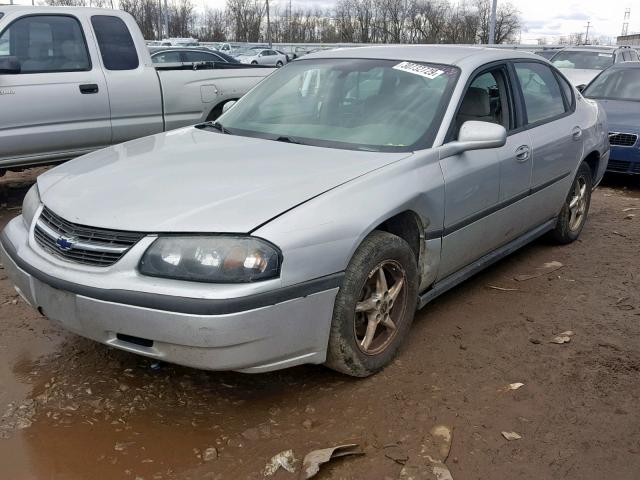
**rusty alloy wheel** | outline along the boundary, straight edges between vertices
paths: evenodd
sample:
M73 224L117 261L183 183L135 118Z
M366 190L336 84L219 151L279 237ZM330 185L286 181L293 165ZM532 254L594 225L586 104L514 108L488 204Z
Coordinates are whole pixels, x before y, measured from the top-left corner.
M407 275L401 264L394 260L385 260L373 269L369 274L362 289L360 299L355 308L356 316L354 324L354 332L359 350L366 355L377 355L384 351L393 341L399 329L399 322L405 317L404 313L407 303Z
M568 205L570 213L569 228L572 231L576 231L581 227L584 220L588 205L587 188L587 181L583 175L579 175L576 179L573 189L572 197Z

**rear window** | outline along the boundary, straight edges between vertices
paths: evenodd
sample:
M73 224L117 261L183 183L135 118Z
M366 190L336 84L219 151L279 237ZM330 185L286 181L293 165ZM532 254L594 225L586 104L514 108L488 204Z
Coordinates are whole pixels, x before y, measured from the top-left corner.
M128 29L124 22L118 17L103 15L95 15L91 20L99 46L104 65L107 70L130 70L135 69L139 66L139 62L136 48L134 42Z

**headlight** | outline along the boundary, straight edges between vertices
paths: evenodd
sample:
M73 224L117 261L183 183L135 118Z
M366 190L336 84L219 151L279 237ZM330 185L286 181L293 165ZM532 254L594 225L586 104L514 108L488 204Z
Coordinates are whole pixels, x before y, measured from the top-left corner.
M23 201L22 210L23 221L29 229L34 219L35 214L41 203L38 189L37 184L34 184L27 193Z
M258 281L278 277L280 268L280 253L274 246L263 240L251 237L219 236L164 236L158 238L147 250L140 261L139 270L142 275L200 282L223 283L241 283Z

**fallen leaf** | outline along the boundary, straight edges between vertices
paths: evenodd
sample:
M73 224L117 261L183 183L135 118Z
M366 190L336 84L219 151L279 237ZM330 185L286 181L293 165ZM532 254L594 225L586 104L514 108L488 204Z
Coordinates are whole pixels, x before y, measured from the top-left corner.
M509 384L508 388L511 390L516 390L524 386L524 383L516 382L517 383L513 383Z
M273 456L270 460L266 465L263 473L265 477L274 475L278 470L278 469L282 468L290 473L295 473L295 465L297 462L293 450L289 450L283 451Z
M316 475L319 471L320 465L330 461L333 459L349 455L361 455L363 453L357 444L346 444L333 447L311 451L305 456L300 476L301 479L308 479Z
M624 217L624 218L628 220L632 220L635 216L635 214L629 214Z
M502 431L501 433L503 437L509 441L518 440L522 438L518 433L511 431L512 432Z
M640 210L640 207L627 207L622 210L622 212L627 212L636 210Z

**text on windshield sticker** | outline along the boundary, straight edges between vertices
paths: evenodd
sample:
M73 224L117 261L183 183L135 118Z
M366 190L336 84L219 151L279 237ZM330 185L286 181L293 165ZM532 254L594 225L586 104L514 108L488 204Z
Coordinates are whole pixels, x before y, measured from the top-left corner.
M430 79L434 79L443 74L444 71L428 66L405 61L393 67L394 69L422 76Z

